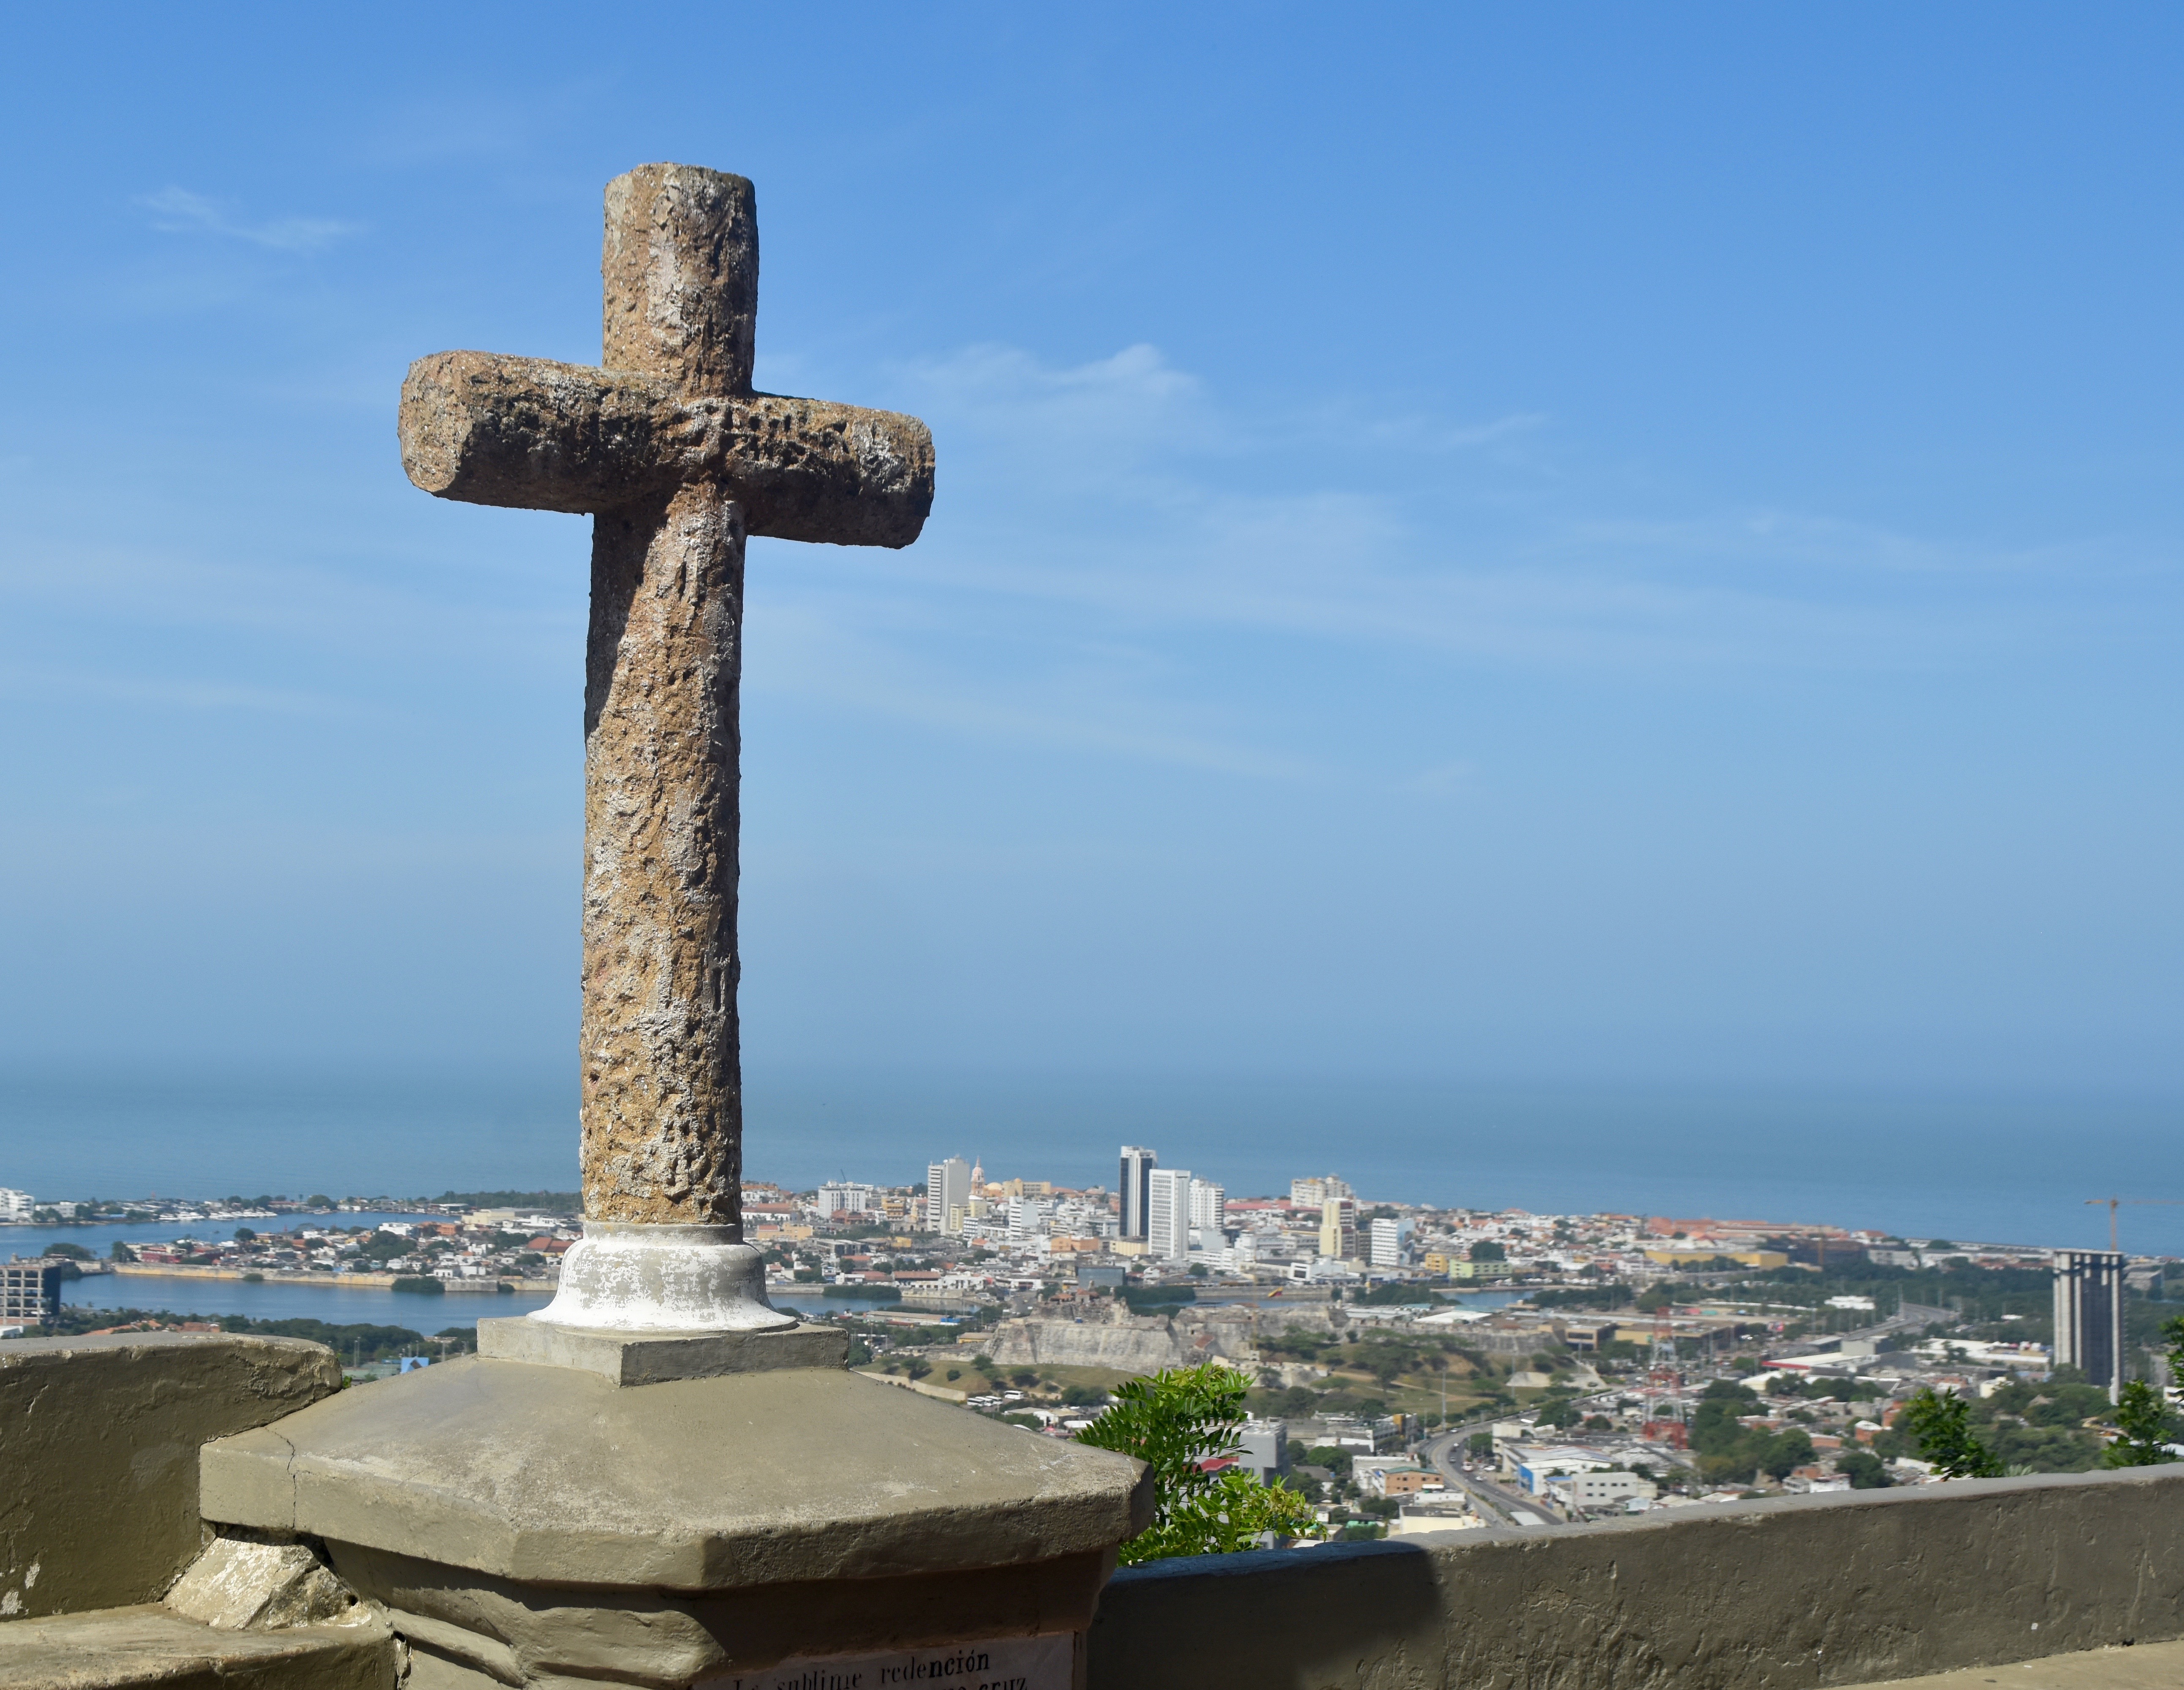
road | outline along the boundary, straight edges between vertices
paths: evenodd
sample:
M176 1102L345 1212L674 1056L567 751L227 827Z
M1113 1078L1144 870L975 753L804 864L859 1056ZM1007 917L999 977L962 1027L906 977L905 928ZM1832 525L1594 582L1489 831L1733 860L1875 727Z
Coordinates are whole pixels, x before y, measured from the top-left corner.
M1461 1447L1473 1433L1489 1429L1496 1417L1486 1417L1437 1433L1419 1446L1419 1452L1443 1476L1448 1484L1467 1494L1483 1518L1491 1524L1508 1526L1525 1524L1511 1517L1513 1510L1522 1509L1543 1520L1548 1517L1538 1502L1482 1473L1464 1471L1459 1455Z

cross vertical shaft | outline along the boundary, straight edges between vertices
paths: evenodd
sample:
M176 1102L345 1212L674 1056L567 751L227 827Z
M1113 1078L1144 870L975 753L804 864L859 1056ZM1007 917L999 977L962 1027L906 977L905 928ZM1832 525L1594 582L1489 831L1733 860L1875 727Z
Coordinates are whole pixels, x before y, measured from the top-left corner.
M586 818L581 1063L582 1174L586 1217L610 1223L738 1226L742 1094L738 1031L738 692L745 535L744 511L717 478L697 476L658 495L595 515L585 707ZM758 257L751 185L721 174L655 164L630 173L609 186L603 267L604 367L668 379L687 396L749 393Z

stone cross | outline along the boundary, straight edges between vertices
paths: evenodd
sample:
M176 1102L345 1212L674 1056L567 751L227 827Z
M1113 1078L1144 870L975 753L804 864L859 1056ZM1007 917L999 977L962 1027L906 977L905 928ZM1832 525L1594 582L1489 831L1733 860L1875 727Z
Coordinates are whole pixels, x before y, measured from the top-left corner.
M403 386L399 428L404 468L416 486L444 498L594 516L584 715L585 797L580 1126L586 1238L569 1253L549 1322L655 1329L754 1328L791 1323L766 1305L759 1257L740 1235L741 1088L738 1026L738 685L746 536L902 548L916 539L933 500L933 446L923 424L903 415L752 391L758 262L754 187L744 178L688 166L654 164L618 177L605 190L604 355L599 369L468 352L440 353L414 364Z

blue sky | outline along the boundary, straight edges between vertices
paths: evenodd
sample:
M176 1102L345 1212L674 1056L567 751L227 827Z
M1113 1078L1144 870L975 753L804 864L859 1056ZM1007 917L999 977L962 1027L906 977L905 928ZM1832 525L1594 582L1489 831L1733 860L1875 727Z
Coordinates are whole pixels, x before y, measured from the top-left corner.
M923 540L900 554L756 542L749 565L744 977L747 1060L776 1067L1407 1076L2175 1094L2184 1088L2180 700L2180 48L2173 8L1983 7L1102 8L486 8L14 9L0 69L8 402L0 407L0 1063L560 1066L573 1051L587 521L443 504L407 486L393 443L395 391L409 359L448 346L594 360L601 186L634 163L673 158L752 176L763 231L760 385L916 411L936 432L940 495Z

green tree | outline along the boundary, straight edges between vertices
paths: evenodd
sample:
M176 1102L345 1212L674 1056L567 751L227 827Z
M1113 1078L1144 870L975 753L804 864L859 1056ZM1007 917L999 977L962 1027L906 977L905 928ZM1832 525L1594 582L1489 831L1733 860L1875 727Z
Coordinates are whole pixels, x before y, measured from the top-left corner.
M1959 1396L1940 1397L1930 1388L1922 1388L1907 1402L1901 1419L1919 1444L1923 1458L1933 1463L1942 1478L1992 1477L2003 1476L2003 1464L1975 1435L1970 1426L1970 1404Z
M2167 1464L2178 1459L2166 1448L2171 1440L2168 1410L2160 1392L2143 1380L2132 1380L2123 1385L2114 1416L2120 1435L2104 1450L2103 1465L2110 1469Z
M1151 1526L1121 1546L1120 1559L1125 1565L1176 1556L1232 1552L1256 1547L1264 1535L1297 1536L1312 1525L1311 1508L1293 1491L1262 1486L1248 1471L1234 1466L1209 1474L1204 1464L1234 1450L1249 1382L1243 1375L1217 1362L1128 1381L1116 1388L1108 1412L1078 1436L1081 1442L1144 1459L1153 1472L1156 1505Z
M2167 1464L2178 1459L2167 1448L2176 1439L2163 1393L2144 1380L2128 1381L2122 1388L2114 1416L2120 1435L2103 1452L2103 1466L2117 1468ZM2161 1326L2172 1376L2184 1379L2184 1316L2173 1316Z
M1349 1450L1335 1446L1318 1446L1308 1451L1306 1459L1310 1465L1327 1469L1337 1480L1346 1482L1353 1471L1353 1457Z
M1855 1449L1844 1452L1836 1459L1837 1470L1850 1480L1853 1489L1886 1488L1892 1482L1880 1459L1869 1450Z
M1468 1259L1476 1262L1499 1262L1506 1259L1506 1248L1497 1241L1486 1240L1474 1243L1468 1250Z
M1770 1476L1779 1481L1785 1479L1798 1467L1812 1463L1815 1458L1815 1448L1808 1434L1802 1430L1786 1429L1769 1438L1758 1464Z

